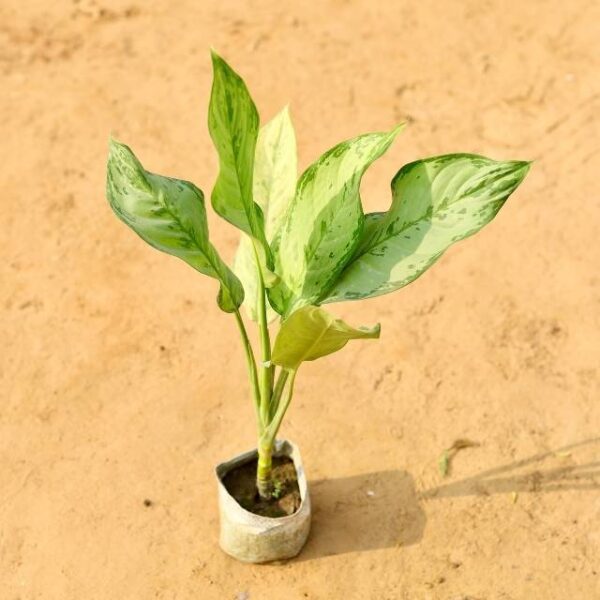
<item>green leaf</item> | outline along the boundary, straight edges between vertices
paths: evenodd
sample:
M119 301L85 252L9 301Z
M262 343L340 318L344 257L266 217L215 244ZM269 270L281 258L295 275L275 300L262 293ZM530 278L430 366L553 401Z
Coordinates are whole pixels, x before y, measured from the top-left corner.
M338 277L344 267L355 251L363 232L364 218L359 192L360 181L367 168L388 149L401 127L390 132L366 134L342 143L328 151L304 172L298 183L296 194L286 215L275 250L276 256L276 271L281 280L269 293L270 301L280 314L288 315L300 306L314 304Z
M475 233L492 220L507 199L523 180L529 169L529 163L520 161L495 161L478 155L457 154L434 157L414 162L403 167L392 181L393 200L390 210L383 216L371 217L373 225L365 230L359 244L359 249L328 292L319 301L324 303L373 297L391 292L412 282L436 261L450 245Z
M253 179L254 157L259 125L259 116L255 105L244 82L221 57L212 51L213 75L213 83L209 106L208 122L210 134L219 155L220 171L211 196L212 206L218 214L251 237L260 259L264 280L271 285L275 280L270 269L272 263L270 249L265 237L263 212L253 199Z
M227 312L233 312L242 304L244 292L239 280L221 259L209 240L203 192L192 183L151 173L145 170L130 149L123 144L111 139L107 171L107 198L116 215L150 245L159 250L178 257L200 272L218 280L221 285L218 297L218 303L221 309Z
M293 127L287 107L286 107L259 131L255 157L253 182L254 198L262 210L265 218L265 229L267 241L271 242L279 228L295 192L297 175L296 141ZM242 233L233 268L243 284L246 294L244 305L249 316L254 321L258 321L257 306L259 285L253 246L249 237ZM278 315L271 307L267 305L267 316L269 323Z
M292 313L282 324L275 342L272 357L272 362L284 368L295 371L303 361L311 361L334 352L344 347L349 340L356 339L378 338L380 334L380 325L378 324L372 328L353 328L340 319L335 318L323 309L315 306L304 306Z

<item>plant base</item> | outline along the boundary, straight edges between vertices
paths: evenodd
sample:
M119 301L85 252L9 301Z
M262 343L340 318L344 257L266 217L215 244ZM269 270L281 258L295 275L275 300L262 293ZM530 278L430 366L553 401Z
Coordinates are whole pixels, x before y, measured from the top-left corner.
M293 460L285 456L273 456L272 463L273 492L271 496L265 499L257 493L258 484L256 475L257 471L257 460L251 460L230 470L223 476L222 481L230 495L246 510L257 515L275 518L293 515L301 506L301 496L297 480L297 473Z
M220 527L220 546L228 554L241 561L254 563L258 563L291 558L297 555L305 544L310 529L311 509L306 478L298 448L291 442L283 440L275 442L273 457L287 457L292 460L296 470L298 488L300 492L300 504L296 511L287 516L271 517L255 514L243 508L228 491L222 480L229 472L257 459L257 451L253 450L237 456L229 461L220 464L216 467L219 495Z

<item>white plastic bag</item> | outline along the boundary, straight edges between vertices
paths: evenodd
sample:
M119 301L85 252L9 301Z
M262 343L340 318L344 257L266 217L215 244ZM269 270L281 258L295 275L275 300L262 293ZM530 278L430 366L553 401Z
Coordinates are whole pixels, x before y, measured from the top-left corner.
M296 470L301 499L300 507L294 514L283 517L274 518L257 515L242 508L226 489L222 480L229 471L256 458L258 452L254 450L239 455L228 461L220 464L216 468L219 493L220 533L220 546L228 554L244 562L258 563L284 559L296 556L304 546L310 530L311 510L306 478L298 448L291 442L284 440L276 440L274 448L273 456L286 456L292 459Z

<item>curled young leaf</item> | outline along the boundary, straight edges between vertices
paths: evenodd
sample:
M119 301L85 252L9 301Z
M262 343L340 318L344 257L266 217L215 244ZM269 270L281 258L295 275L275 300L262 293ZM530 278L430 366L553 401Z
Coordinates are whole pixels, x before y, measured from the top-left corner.
M295 192L297 173L297 163L295 134L287 107L260 129L255 153L253 185L254 199L263 212L265 223L265 232L267 240L270 244L279 228ZM246 293L244 305L249 316L254 321L258 321L257 304L259 285L253 244L248 236L242 233L237 251L233 268L242 282ZM267 308L267 317L270 322L278 316L269 304Z
M244 292L239 280L221 259L209 240L203 192L192 183L162 176L146 171L128 146L111 139L107 172L107 198L116 215L150 245L161 251L178 257L200 272L218 280L221 284L218 300L219 307L226 312L233 312L242 304Z
M296 136L287 105L272 119L261 128L258 135L255 155L253 185L254 200L260 207L264 213L265 233L268 242L272 242L282 223L289 206L295 194L297 178L297 161Z
M475 233L492 220L510 195L523 180L529 169L529 163L521 161L495 161L478 155L456 154L434 157L417 161L403 167L392 181L393 202L390 209L383 217L380 212L370 217L372 225L364 230L357 251L328 291L319 299L320 303L362 299L389 293L410 283L434 263L450 245Z
M259 322L259 300L260 288L254 248L251 238L242 232L232 267L234 272L242 283L244 290L244 307L248 316L255 322ZM267 323L270 323L278 317L278 314L267 301L266 306L266 311Z
M271 271L272 261L270 249L265 236L263 212L253 199L253 175L255 150L259 126L259 116L255 105L243 80L220 56L212 52L213 72L213 84L210 98L208 119L209 131L219 156L220 171L211 196L212 206L220 216L250 236L260 261L263 278L267 285L274 284L275 278Z
M337 279L359 244L364 226L364 217L359 192L361 178L368 167L387 150L400 130L400 126L391 132L366 134L341 143L328 151L309 167L300 178L295 195L283 223L275 250L276 258L276 271L281 279L269 293L270 301L280 314L288 315L300 306L314 304Z
M371 328L354 328L348 325L342 320L334 317L323 309L315 306L304 306L293 312L282 324L276 339L272 355L272 362L286 369L295 370L305 361L311 361L334 352L342 348L352 339L363 339L378 338L380 334L380 325L378 324Z

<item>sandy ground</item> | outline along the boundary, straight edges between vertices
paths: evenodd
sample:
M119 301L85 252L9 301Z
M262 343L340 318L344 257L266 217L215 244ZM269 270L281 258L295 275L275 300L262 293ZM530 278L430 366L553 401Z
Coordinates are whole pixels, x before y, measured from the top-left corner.
M0 549L0 598L8 600L122 600L439 599L443 600L590 599L600 597L600 471L598 203L600 85L597 34L598 2L377 2L371 1L276 2L59 0L55 2L0 0L1 260ZM301 558L281 565L249 566L236 563L219 551L214 464L254 444L253 413L234 321L215 307L215 284L175 259L151 250L113 217L103 196L108 133L132 145L149 169L192 180L209 193L218 168L206 126L212 44L244 75L265 120L289 102L298 132L301 167L339 140L407 120L412 124L363 181L363 199L368 210L387 207L391 175L406 161L453 150L536 161L528 179L486 231L452 249L428 274L396 295L331 308L354 324L382 322L381 341L350 344L343 352L303 368L283 434L300 444L311 481L315 514L313 531ZM443 480L436 465L442 450L464 436L481 443L456 455L451 474ZM236 231L212 217L212 236L228 259L238 243Z

